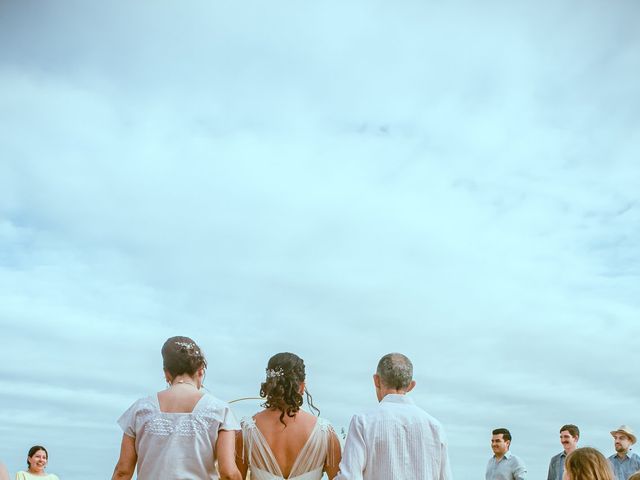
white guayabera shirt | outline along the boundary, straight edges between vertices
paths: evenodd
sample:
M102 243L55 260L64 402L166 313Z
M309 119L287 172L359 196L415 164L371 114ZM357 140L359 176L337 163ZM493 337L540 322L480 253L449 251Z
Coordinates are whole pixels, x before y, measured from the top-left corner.
M389 394L384 397L377 407L365 413L354 415L351 421L337 480L417 480L452 480L444 431L440 422L415 405L413 401L405 395Z

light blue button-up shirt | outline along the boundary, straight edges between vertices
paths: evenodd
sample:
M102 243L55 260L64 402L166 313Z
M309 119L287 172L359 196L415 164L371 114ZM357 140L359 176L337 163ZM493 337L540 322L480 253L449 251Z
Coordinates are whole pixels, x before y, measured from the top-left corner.
M495 455L489 459L486 471L486 480L526 480L526 475L527 471L523 462L516 456L507 451L503 457L497 462Z
M629 451L623 460L616 453L608 458L613 468L616 480L627 480L634 473L640 470L640 456L633 452Z
M562 480L566 455L564 451L552 457L549 466L548 475L547 480Z

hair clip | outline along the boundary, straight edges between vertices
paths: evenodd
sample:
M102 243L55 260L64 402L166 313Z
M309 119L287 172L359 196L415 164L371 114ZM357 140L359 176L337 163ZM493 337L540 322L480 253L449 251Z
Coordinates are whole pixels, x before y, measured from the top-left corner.
M182 349L190 350L194 350L193 354L199 355L200 351L196 349L196 345L193 343L184 342L176 341L175 344L176 345Z
M269 378L275 378L280 377L284 375L284 370L280 367L275 368L277 369L266 369L266 377Z

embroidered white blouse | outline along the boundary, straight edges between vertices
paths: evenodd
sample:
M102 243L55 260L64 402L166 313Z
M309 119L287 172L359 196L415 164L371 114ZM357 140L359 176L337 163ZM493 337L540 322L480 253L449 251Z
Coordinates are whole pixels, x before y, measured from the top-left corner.
M354 415L351 421L340 465L340 472L334 480L451 480L451 475L446 440L442 426L437 420L415 405L407 395L389 394L384 397L377 407L363 414Z
M239 430L240 426L227 403L220 400L209 394L204 394L191 413L169 413L161 412L156 394L136 401L117 421L124 433L134 438L138 457L137 464L137 479L142 480L172 480L179 479L190 480L203 479L214 480L218 479L215 467L215 447L219 430Z

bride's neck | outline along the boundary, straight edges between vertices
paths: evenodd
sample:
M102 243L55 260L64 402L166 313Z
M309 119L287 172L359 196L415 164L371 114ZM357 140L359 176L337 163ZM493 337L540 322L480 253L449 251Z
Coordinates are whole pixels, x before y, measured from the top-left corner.
M180 387L200 389L201 384L197 375L191 376L185 374L174 376L169 382L170 388L180 388Z

